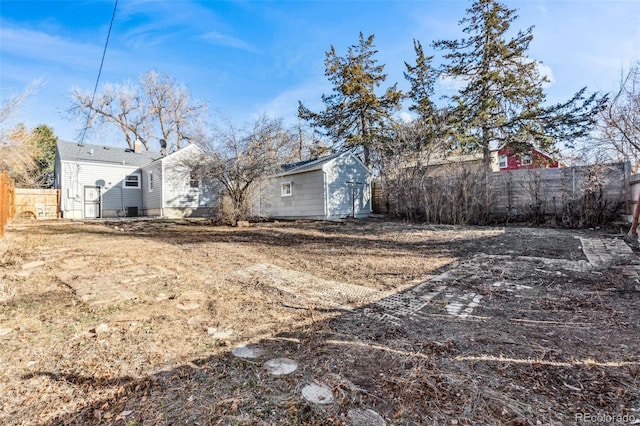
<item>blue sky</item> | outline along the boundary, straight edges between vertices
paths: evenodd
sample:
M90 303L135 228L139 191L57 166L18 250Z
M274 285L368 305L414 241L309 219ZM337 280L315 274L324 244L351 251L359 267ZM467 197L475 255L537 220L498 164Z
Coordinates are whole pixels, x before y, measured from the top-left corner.
M434 53L438 62L442 53L432 51L430 45L433 40L462 38L462 28L458 23L471 3L465 0L382 1L267 1L119 0L100 83L119 83L129 80L135 81L140 74L152 69L166 74L187 86L195 99L207 102L213 120L220 110L234 122L248 122L262 113L281 118L287 123L295 123L298 99L313 110L322 109L321 95L332 90L324 74L325 53L333 44L340 55L358 41L359 32L374 34L378 62L386 65L387 83L407 87L403 76L404 62L414 63L413 39L420 40L428 54ZM65 140L76 140L82 123L70 119L65 112L71 106L70 94L72 87L93 90L115 1L54 1L0 0L0 95L3 99L21 92L36 81L39 86L7 124L23 122L30 128L42 123L53 127L57 136ZM621 71L640 59L640 0L504 0L503 4L518 10L519 17L512 26L517 30L534 26L534 37L528 56L541 61L552 82L547 89L549 102L564 101L584 85L591 91L607 92L615 90ZM87 143L119 145L125 142L96 134L88 137ZM442 83L437 89L440 95L452 90Z

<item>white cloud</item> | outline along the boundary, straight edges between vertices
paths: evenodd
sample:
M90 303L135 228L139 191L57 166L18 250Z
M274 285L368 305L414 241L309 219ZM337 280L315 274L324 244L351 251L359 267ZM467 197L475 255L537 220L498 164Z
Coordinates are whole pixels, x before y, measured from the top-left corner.
M537 62L538 73L539 72L541 76L545 76L548 80L548 81L549 82L544 85L545 88L555 83L555 79L551 67L548 66L540 62Z
M256 51L255 47L241 39L231 36L212 31L201 36L200 38L206 41L217 45L250 51Z
M398 115L399 119L404 123L409 123L413 121L414 119L414 117L410 113L405 111L401 111Z
M79 43L40 31L36 31L24 28L18 27L2 22L2 41L0 53L3 57L9 55L20 58L37 61L45 61L53 63L81 65L89 65L94 66L95 62L95 54L100 48L94 45Z
M265 113L272 117L284 118L292 122L287 124L293 124L297 122L298 112L298 101L300 101L308 108L313 111L321 111L324 107L321 98L322 93L327 93L331 91L330 85L324 76L318 76L318 79L311 79L300 85L282 92L263 106L261 111L255 113Z
M456 92L465 87L465 82L462 78L458 78L450 76L448 76L444 75L439 76L436 82L436 88L437 92L443 92L447 94L454 92Z

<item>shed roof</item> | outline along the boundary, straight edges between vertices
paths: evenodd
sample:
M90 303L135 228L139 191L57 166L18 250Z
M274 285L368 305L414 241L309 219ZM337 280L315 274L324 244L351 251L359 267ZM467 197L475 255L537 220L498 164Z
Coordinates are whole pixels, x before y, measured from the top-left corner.
M348 153L348 151L342 152L333 154L326 156L303 161L287 164L281 166L282 172L278 175L283 176L319 170L326 164L330 162L339 157Z
M136 166L143 166L163 157L160 153L145 151L137 153L125 148L87 144L81 144L74 142L58 141L57 148L59 155L61 161L73 161L94 162Z

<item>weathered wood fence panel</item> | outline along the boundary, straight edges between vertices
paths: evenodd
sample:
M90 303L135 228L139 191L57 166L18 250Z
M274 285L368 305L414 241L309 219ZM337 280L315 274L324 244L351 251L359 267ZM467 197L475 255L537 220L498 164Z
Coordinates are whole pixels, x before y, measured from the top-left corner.
M389 213L389 206L387 200L387 193L384 189L382 182L378 181L372 181L372 209L374 213L383 214Z
M629 182L630 182L628 194L629 201L628 205L627 214L629 217L629 221L631 221L639 200L640 198L640 174L635 174L630 176Z
M0 238L4 237L5 228L9 218L13 217L15 208L14 197L14 190L13 181L9 178L8 173L4 172L0 174Z
M624 204L625 210L628 202L627 195L628 180L626 163L616 163L589 166L558 168L518 170L512 171L491 173L490 180L494 202L491 209L495 212L505 211L514 208L523 211L537 208L541 214L560 214L561 206L586 194L594 194L602 202Z
M59 204L60 194L59 190L53 189L39 189L15 188L15 217L43 219L50 219L59 217Z
M507 220L533 221L539 223L550 220L559 221L568 226L582 226L608 222L633 211L633 195L640 191L640 179L632 181L635 189L631 190L630 164L626 162L577 167L520 170L496 172L486 175L482 169L470 168L460 165L448 167L445 172L427 169L416 179L409 181L400 179L388 181L374 186L373 200L374 212L395 214L406 218L457 224Z

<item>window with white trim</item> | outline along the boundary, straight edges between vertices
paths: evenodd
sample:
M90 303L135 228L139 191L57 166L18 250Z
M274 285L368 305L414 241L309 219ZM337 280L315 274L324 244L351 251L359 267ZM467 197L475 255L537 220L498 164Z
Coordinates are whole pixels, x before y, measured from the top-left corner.
M153 178L153 171L149 171L148 174L148 192L153 192L153 187L154 183Z
M198 173L194 171L190 171L189 187L193 189L197 189L200 188L200 179Z
M508 163L507 162L507 156L505 155L499 155L498 162L499 160L499 168L507 168Z
M141 188L140 181L140 174L136 173L135 174L131 174L124 177L123 183L123 187L129 189L139 189Z
M281 184L281 196L284 197L292 196L292 182L286 182Z
M524 165L528 165L532 164L532 157L530 153L528 154L523 154L521 158L521 164Z

